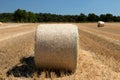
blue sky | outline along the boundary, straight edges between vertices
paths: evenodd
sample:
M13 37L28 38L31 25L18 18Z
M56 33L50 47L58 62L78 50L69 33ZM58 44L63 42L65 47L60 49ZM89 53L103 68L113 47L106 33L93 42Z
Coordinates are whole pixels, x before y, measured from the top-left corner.
M120 0L0 0L0 13L7 12L14 12L16 9L21 8L19 9L24 9L28 11L31 11L37 13L41 12L43 13L47 13L62 14L68 14L72 15L72 14L74 15L78 14L83 13L87 15L89 13L94 13L98 15L103 14L110 13L114 15L120 15Z

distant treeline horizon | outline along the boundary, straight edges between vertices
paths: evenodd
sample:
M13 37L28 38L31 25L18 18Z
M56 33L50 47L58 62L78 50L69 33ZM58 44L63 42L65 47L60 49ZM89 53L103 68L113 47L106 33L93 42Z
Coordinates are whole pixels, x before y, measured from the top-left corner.
M20 9L18 9L12 13L0 13L0 22L14 22L23 23L27 23L32 22L30 23L45 22L77 22L75 23L82 22L95 22L99 21L112 22L120 22L120 16L115 16L109 13L105 14L103 14L99 15L99 16L93 13L89 13L88 15L83 14L85 13L81 13L78 15L60 15L48 13L35 13L28 11Z

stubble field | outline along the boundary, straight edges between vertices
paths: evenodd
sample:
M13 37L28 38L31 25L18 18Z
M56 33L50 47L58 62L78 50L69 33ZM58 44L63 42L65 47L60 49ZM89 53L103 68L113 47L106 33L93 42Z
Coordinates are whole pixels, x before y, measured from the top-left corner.
M0 79L6 80L24 80L37 80L42 79L40 80L46 79L59 80L63 79L64 80L119 80L120 78L120 23L107 23L106 22L105 27L98 28L96 23L72 23L78 26L79 32L79 52L77 69L75 73L73 74L69 72L65 71L53 70L37 70L34 63L34 46L35 40L34 42L35 37L35 33L36 27L40 24L36 23L18 23L4 23L4 24L0 26Z

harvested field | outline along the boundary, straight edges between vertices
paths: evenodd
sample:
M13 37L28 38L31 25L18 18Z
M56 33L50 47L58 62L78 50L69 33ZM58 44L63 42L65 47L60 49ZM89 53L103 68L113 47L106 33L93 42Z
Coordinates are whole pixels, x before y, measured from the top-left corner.
M53 70L37 70L34 63L34 45L35 29L38 24L29 24L31 23L24 24L10 23L8 24L3 24L0 29L0 80L4 79L19 80L19 79L26 80L33 80L33 79L37 80L41 79L41 80L45 79L62 80L119 80L120 78L120 23L107 23L106 22L105 27L97 28L97 23L81 23L75 24L78 26L79 30L79 47L80 45L79 52L79 56L77 68L76 72L73 74L69 72L65 71Z

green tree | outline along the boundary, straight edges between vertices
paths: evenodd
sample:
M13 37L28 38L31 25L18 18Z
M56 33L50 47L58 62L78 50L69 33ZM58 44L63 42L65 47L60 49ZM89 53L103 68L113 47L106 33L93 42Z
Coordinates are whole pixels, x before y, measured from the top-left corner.
M88 21L93 22L95 22L99 20L99 17L93 13L88 14L88 18L87 16Z
M113 15L111 14L106 14L105 21L108 22L113 22Z
M0 16L0 22L13 22L13 13L1 13Z
M106 15L105 14L101 14L100 16L100 20L103 21L105 21L106 17Z
M85 14L81 13L78 17L78 21L82 22L86 22L87 18L87 16Z
M36 22L37 18L36 20L36 15L34 13L30 12L26 13L28 14L28 22Z
M26 11L25 10L17 9L14 13L13 17L14 15L14 21L17 22L27 22L27 18L28 16Z

